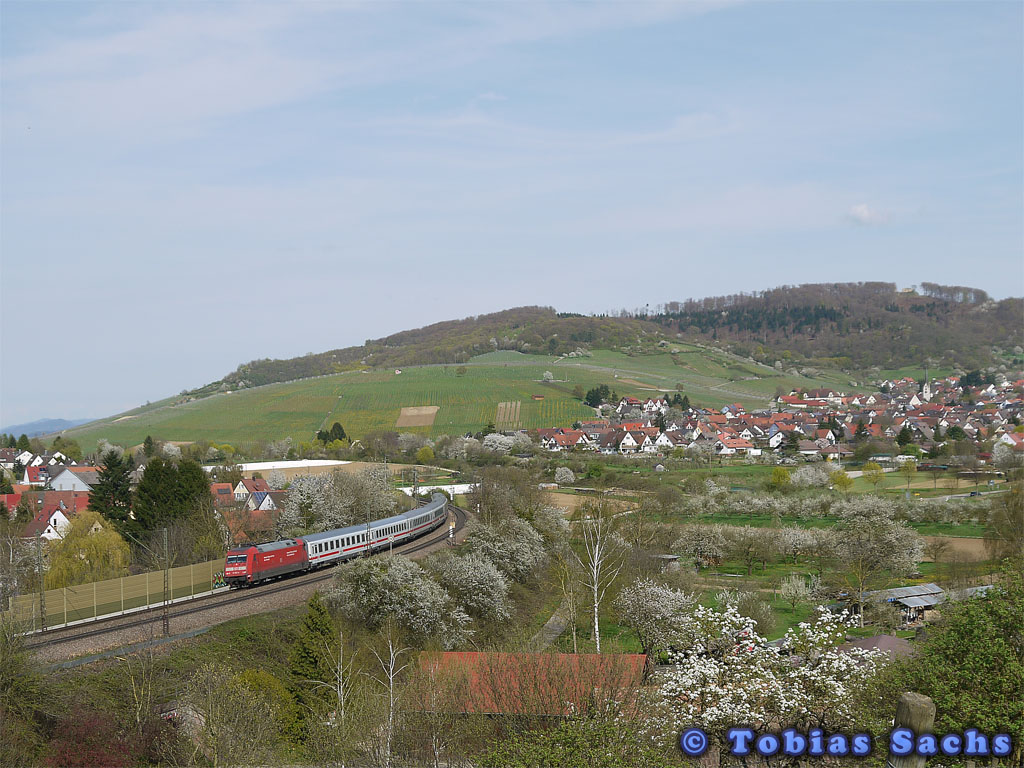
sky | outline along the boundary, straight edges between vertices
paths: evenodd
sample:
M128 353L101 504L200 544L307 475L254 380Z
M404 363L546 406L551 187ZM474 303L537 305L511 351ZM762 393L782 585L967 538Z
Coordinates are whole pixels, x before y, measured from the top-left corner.
M1017 2L432 3L100 3L3 0L0 17L0 425L47 417L101 417L213 381L254 358L295 356L354 344L437 321L530 304L587 313L808 282L884 280L906 287L925 281L975 286L999 298L1024 295L1024 82L1024 4Z

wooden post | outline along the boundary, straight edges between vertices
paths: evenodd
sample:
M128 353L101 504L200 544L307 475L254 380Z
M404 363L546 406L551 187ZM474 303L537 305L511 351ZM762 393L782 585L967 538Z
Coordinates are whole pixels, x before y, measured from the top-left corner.
M936 709L934 702L928 697L918 693L906 692L899 699L894 720L894 728L909 728L916 736L931 732L933 727ZM887 768L924 768L926 757L915 753L902 756L889 755L886 762Z

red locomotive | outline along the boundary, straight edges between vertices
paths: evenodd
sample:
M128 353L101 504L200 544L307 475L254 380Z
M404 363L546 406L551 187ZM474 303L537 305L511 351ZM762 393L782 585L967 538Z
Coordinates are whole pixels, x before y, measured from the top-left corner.
M289 539L269 543L234 549L227 552L224 574L225 581L230 586L254 585L267 580L301 571L309 570L309 563L305 547L302 539Z

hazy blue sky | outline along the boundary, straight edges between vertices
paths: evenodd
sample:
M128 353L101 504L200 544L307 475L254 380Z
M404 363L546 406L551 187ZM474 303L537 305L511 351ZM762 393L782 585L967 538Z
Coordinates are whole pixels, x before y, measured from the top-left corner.
M586 312L801 282L887 280L908 286L924 280L978 286L998 297L1024 294L1022 198L1022 4L1018 2L610 4L470 3L24 3L2 2L2 364L0 425L40 417L101 416L216 379L246 360L321 351L435 321L532 303Z

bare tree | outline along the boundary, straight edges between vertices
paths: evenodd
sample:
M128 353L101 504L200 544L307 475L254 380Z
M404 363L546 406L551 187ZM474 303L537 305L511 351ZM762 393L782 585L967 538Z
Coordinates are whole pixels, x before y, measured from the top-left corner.
M392 623L389 621L386 629L385 646L382 650L372 649L372 653L380 666L382 676L372 678L383 688L386 705L386 717L381 729L381 736L379 746L379 762L386 768L392 768L392 754L397 722L400 677L408 666L408 662L402 663L402 659L411 649L407 647L398 648Z
M582 545L582 555L571 548L570 553L582 571L584 585L592 596L593 630L597 653L601 652L599 621L599 610L609 588L615 581L624 565L628 547L619 534L620 520L613 507L602 501L582 504L575 518Z
M563 598L561 606L571 632L573 648L573 653L578 653L578 617L580 605L580 595L577 587L580 577L576 559L566 553L559 553L556 558L555 571Z
M345 659L344 629L340 628L337 654L335 654L328 643L324 643L325 658L332 660L331 674L327 680L308 679L314 688L326 691L333 709L322 719L324 743L318 753L332 764L344 767L347 757L350 753L357 730L353 711L356 698L353 669L354 658Z

